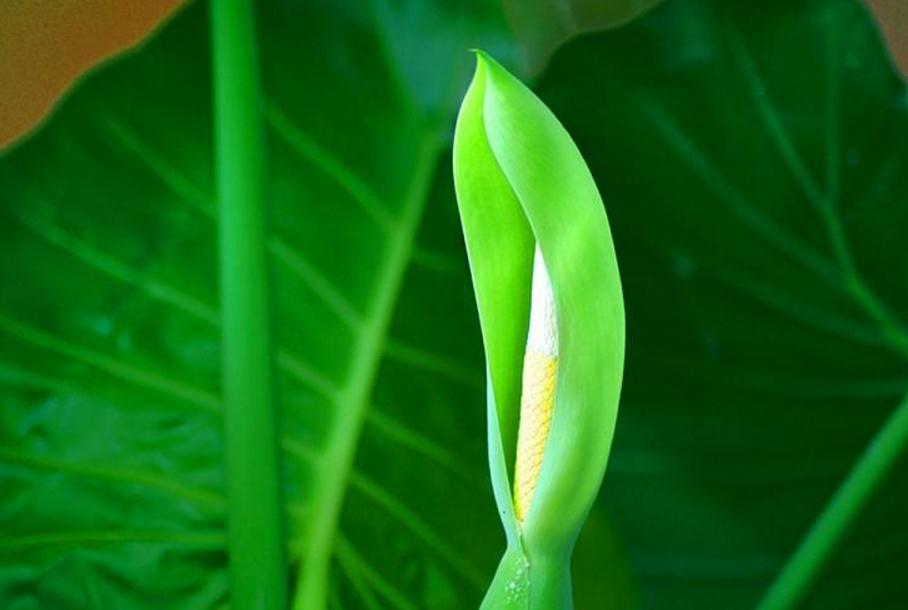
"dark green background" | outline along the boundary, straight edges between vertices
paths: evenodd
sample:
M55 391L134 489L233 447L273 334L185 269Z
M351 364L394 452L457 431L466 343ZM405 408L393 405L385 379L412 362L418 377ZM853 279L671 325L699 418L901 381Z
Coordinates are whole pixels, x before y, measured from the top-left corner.
M830 240L825 207L842 226L862 280L901 324L906 310L906 95L862 6L853 0L742 2L672 0L632 26L573 39L557 51L533 86L565 124L588 161L606 202L624 281L628 325L625 385L614 450L601 497L580 544L575 568L578 608L751 608L879 426L908 389L908 363L849 289ZM332 585L335 607L468 608L476 607L504 545L487 481L481 346L453 195L449 150L454 115L472 68L468 47L481 46L520 73L521 52L498 4L479 2L325 2L262 2L258 28L266 100L274 299L292 551L306 535L306 512L315 476L345 476L347 490ZM89 75L41 131L1 157L0 173L0 608L220 608L227 600L221 431L218 409L219 358L207 6L190 5L141 49ZM907 465L903 459L867 508L809 599L808 608L893 610L908 605ZM349 385L354 356L369 348L364 328L377 332L382 353L352 474L317 462L328 433L350 410L331 396ZM388 332L374 317L374 304L403 275ZM412 252L405 268L388 269L385 255L396 242ZM400 230L397 221L406 210L421 211L416 235Z

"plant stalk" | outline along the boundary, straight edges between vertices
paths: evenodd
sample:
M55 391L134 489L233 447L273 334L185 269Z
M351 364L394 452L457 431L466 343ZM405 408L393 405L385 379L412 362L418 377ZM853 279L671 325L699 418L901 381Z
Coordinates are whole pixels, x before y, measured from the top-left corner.
M225 424L225 457L228 505L227 510L231 607L235 610L279 610L286 607L286 569L279 474L277 422L274 403L270 335L262 119L253 16L251 0L211 0L214 97L214 130L219 217L223 374L222 388Z
M573 610L573 597L569 558L557 558L553 560L533 562L530 567L531 578L530 589L530 608L542 610Z
M872 440L826 507L786 564L758 606L756 610L788 610L797 606L803 599L841 540L853 524L863 507L894 464L908 440L908 396L906 396Z

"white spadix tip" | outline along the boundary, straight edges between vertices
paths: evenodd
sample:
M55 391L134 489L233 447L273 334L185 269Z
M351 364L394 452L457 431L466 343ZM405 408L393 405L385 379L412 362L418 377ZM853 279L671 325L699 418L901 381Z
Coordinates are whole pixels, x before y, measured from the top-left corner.
M533 350L554 358L558 357L558 336L556 308L550 279L538 243L535 249L531 294L531 304L529 328L527 339L527 351Z

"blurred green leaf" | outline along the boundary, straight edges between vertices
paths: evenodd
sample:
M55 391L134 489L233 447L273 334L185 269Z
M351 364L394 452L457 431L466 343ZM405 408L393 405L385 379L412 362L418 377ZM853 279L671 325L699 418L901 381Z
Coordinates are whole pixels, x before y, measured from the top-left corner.
M599 30L620 27L645 13L663 0L501 0L517 37L523 58L531 74L537 74L544 67L558 47L574 36Z
M752 608L858 455L908 388L906 359L845 281L821 206L832 203L862 284L901 326L907 310L905 229L908 225L905 94L858 0L775 0L757 4L673 0L627 28L579 39L557 54L536 89L573 135L602 191L621 264L628 318L628 355L621 415L597 518L608 508L614 534L626 548L642 608ZM0 160L0 608L221 608L226 601L220 426L217 411L218 324L211 169L208 46L204 7L191 6L142 49L85 79L43 130ZM260 27L268 106L274 265L288 494L296 558L313 502L312 487L330 435L358 404L331 398L347 382L363 343L354 327L375 310L402 212L424 205L374 381L367 388L367 414L345 493L332 581L335 607L475 608L504 544L486 476L481 350L449 174L447 135L472 66L467 46L481 46L514 63L502 16L477 4L379 3L371 14L333 2L288 2L263 10ZM904 459L865 513L809 602L810 608L892 610L904 606L908 472ZM603 549L578 566L590 534L583 534L574 566L579 608L613 607L580 594L621 570ZM425 205L411 192L423 180L432 182ZM440 152L421 143L441 132Z
M477 606L504 544L486 474L481 348L449 174L450 124L473 65L466 48L481 45L508 59L511 45L497 4L479 2L454 5L376 2L369 12L332 2L262 3L259 24L266 103L275 318L292 570L302 553L333 552L331 586L333 607L468 608ZM219 388L219 326L207 12L201 2L186 9L140 50L88 76L42 130L0 160L0 397L0 608L220 608L227 600ZM587 571L610 565L618 551L604 546Z
M735 3L717 1L671 2L628 28L579 40L557 54L537 90L575 137L601 188L619 255L628 316L628 358L616 441L604 487L604 501L629 552L643 608L753 608L849 469L908 390L905 338L908 207L905 203L908 130L904 90L861 3L848 0ZM908 545L908 465L903 459L863 513L804 607L822 609L898 608L908 599L903 573Z

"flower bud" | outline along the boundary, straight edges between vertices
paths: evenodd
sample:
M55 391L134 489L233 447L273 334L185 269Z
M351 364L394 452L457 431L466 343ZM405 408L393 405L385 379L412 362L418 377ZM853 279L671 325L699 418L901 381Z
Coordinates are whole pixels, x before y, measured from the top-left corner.
M587 166L564 127L528 88L480 51L475 77L466 95L458 120L454 146L455 185L478 307L487 364L489 457L493 489L507 538L507 549L482 607L551 610L571 608L569 564L574 542L599 490L611 446L619 398L624 356L624 309L616 257L602 200Z

